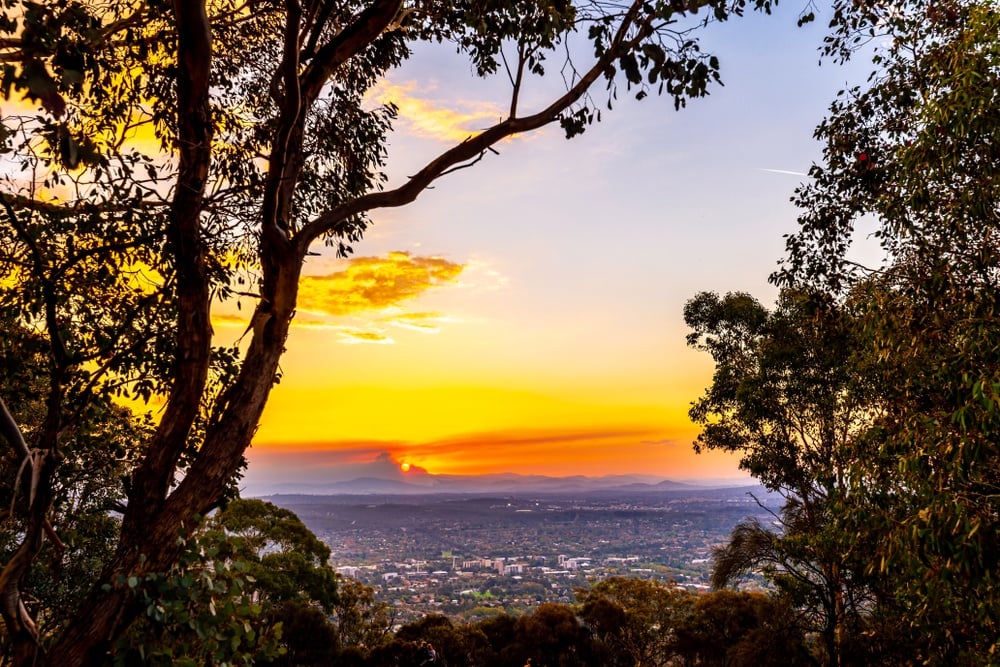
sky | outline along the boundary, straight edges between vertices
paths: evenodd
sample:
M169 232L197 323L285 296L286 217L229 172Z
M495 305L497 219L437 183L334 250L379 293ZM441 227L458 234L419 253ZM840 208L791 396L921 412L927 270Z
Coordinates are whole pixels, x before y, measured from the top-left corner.
M816 24L796 29L799 3L783 3L772 17L752 15L704 30L702 45L720 57L725 85L676 113L671 100L651 96L639 102L622 93L603 121L569 142L556 126L508 141L476 166L447 176L406 208L381 211L349 261L324 251L309 260L279 385L275 388L250 451L244 488L252 493L280 483L322 483L411 467L412 473L453 474L516 473L564 476L640 473L678 480L744 478L733 455L692 452L696 430L686 410L710 383L712 366L707 354L686 348L682 305L700 291L746 291L771 304L777 291L766 281L784 252L782 235L795 229L794 189L821 152L811 133L839 89L864 80L863 62L844 68L818 59L827 16L819 9ZM451 48L424 48L380 84L372 100L396 102L401 110L389 149L391 187L443 150L504 115L506 89L501 81L481 82ZM240 335L246 322L219 319L220 343ZM526 91L525 104L542 104L556 79Z

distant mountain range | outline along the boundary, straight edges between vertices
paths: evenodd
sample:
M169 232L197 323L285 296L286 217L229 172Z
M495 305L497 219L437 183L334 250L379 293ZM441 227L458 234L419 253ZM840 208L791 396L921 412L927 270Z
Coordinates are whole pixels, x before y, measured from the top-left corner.
M658 477L642 475L612 475L597 477L578 476L556 477L539 475L501 474L473 475L438 475L412 470L410 474L393 479L367 476L344 481L335 481L324 483L278 483L269 485L267 494L356 495L380 494L403 495L432 494L472 494L517 493L550 494L609 492L630 493L677 491L750 486L756 484L749 480L723 480L700 483L684 483Z

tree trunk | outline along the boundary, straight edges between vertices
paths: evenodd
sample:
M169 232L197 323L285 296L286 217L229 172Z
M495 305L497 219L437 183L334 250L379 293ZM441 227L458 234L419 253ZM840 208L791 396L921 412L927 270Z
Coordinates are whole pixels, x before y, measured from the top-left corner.
M272 387L295 306L300 265L295 255L285 255L286 266L279 274L270 318L254 336L237 380L222 399L225 404L218 419L209 428L199 453L182 481L140 531L123 533L116 556L82 606L80 611L41 664L66 667L105 665L114 643L142 610L125 584L129 577L167 571L181 554L185 545L179 537L189 535L197 526L190 521L192 516L205 514L214 506L240 465L242 456L250 442Z

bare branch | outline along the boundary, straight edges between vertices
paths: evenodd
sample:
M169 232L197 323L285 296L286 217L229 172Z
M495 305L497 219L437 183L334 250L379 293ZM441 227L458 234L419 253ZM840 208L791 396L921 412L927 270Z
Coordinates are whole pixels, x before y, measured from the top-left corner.
M153 211L166 208L167 202L149 200L139 201L131 201L127 203L115 202L107 202L99 204L83 200L79 200L71 204L61 204L54 201L43 201L29 196L6 193L2 195L8 200L10 204L18 209L34 211L57 217L66 217L85 214L106 213L115 213L136 210L144 210Z
M59 537L51 523L48 519L45 519L43 523L43 528L46 536L49 540L53 547L60 555L65 552L68 547Z
M0 432L16 452L17 460L23 460L30 456L30 451L17 424L2 398L0 396Z
M469 168L480 162L485 156L487 151L484 150L477 156L473 159L467 162L448 169L441 173L442 177L461 170ZM489 148L490 151L496 154L495 149Z
M517 113L517 107L523 80L523 76L528 54L524 45L519 45L518 54L518 59L516 75L512 79L512 84L513 88L511 96L511 101L509 113L510 117L516 117Z

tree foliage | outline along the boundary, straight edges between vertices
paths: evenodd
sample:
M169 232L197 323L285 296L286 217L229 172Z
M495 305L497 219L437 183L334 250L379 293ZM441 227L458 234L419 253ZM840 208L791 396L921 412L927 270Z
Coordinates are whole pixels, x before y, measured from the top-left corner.
M376 600L374 590L353 579L345 578L339 583L337 600L334 605L333 614L340 646L362 646L373 647L382 643L389 635L396 616L387 603Z
M782 294L775 310L770 313L750 295L738 293L721 297L712 293L699 294L685 305L684 320L694 330L687 337L688 345L710 353L716 365L712 383L704 396L693 403L689 416L703 428L695 446L741 453L740 466L762 481L769 490L780 492L807 505L819 504L842 485L848 451L841 445L854 439L872 408L863 379L851 373L848 363L854 344L851 318L817 294L787 291Z
M378 209L406 205L442 176L480 161L501 139L556 123L571 137L599 118L598 107L627 91L639 99L654 91L669 96L679 108L718 79L718 60L700 50L694 30L752 7L768 10L772 0L574 2L507 0L254 1L96 2L85 0L45 3L11 0L0 11L0 79L6 99L24 98L36 108L7 105L0 135L6 164L14 165L0 192L0 318L36 329L45 341L44 395L38 428L25 430L3 409L2 431L21 466L14 551L0 572L0 607L15 664L101 664L130 624L145 612L144 600L125 582L166 575L185 553L186 538L226 496L274 383L296 302L303 262L321 241L347 254ZM128 465L120 530L110 558L80 604L40 636L36 619L49 612L24 601L42 551L61 461L67 460L66 434L94 407L119 397L159 403L154 426L136 448L140 458ZM468 59L477 75L498 78L507 87L509 111L493 125L440 153L398 186L386 186L387 139L396 113L394 105L369 105L364 96L387 71L409 57L418 42L447 42ZM235 298L250 302L252 313L243 346L218 346L212 341L212 305ZM538 108L525 109L523 94L551 69L561 70L566 88Z
M802 210L797 231L787 237L785 262L771 279L784 289L776 311L770 315L745 295L699 295L684 314L696 329L690 340L712 354L718 365L711 389L692 408L692 417L704 426L699 444L743 453L743 466L769 486L794 495L782 512L780 535L753 523L739 526L717 557L718 584L769 562L789 574L804 563L837 563L872 594L861 599L858 627L868 646L850 645L844 657L863 664L907 659L929 664L993 664L998 650L998 506L997 447L1000 363L997 353L998 262L1000 97L1000 13L994 3L965 0L909 0L905 2L835 2L826 54L840 60L871 53L874 69L867 83L842 91L815 133L824 145L823 161L810 169L810 181L797 190L795 201ZM862 266L853 251L859 227L871 226L885 258L878 266ZM826 306L782 331L772 324L788 313L788 295L805 295ZM826 445L811 459L807 445L816 434ZM812 431L795 427L794 412L805 417Z
M695 597L688 620L677 628L676 651L685 660L685 664L736 667L813 665L816 661L807 648L806 635L793 607L785 600L765 594L729 591L717 591Z
M139 453L135 445L149 434L150 424L110 401L98 398L85 407L74 422L64 424L61 464L52 480L52 503L43 530L48 538L39 552L37 567L28 575L33 595L41 606L34 622L42 627L57 626L68 617L111 557L120 522L118 517L125 495L121 480ZM47 347L43 336L15 321L5 320L0 326L4 332L0 345L0 394L10 401L9 415L20 424L22 431L29 439L44 427L47 377ZM23 473L28 464L11 450L0 461L0 475L16 484L0 488L0 505L6 529L0 540L0 553L5 560L15 557L21 545L17 537L24 526L15 506L22 484L31 484Z
M175 664L182 659L195 664L251 664L281 666L327 665L333 663L342 645L355 645L368 638L373 647L388 634L388 626L380 626L381 634L376 640L373 629L380 618L371 608L382 610L385 605L375 605L371 590L352 580L343 583L328 563L330 551L292 512L258 499L235 499L206 520L189 543L184 555L166 576L155 574L127 582L144 599L145 613L119 643L115 661L120 664Z
M216 558L240 564L254 583L255 598L270 611L288 602L317 607L327 614L331 614L337 602L337 575L329 565L330 549L312 533L292 511L255 499L239 499L230 502L207 521L203 539L215 546Z
M741 467L786 499L772 526L766 527L755 520L741 522L733 531L727 544L714 551L713 584L719 588L737 583L746 575L761 572L804 614L802 621L820 637L826 664L842 665L865 629L862 618L880 599L877 582L866 576L871 552L847 536L837 514L855 503L848 491L847 476L866 457L863 437L882 409L867 376L856 371L855 358L859 334L853 312L822 294L785 290L771 312L749 295L701 293L685 305L685 320L692 330L687 343L712 355L716 365L711 387L690 408L691 420L703 427L695 446L739 453Z
M188 667L209 664L225 667L263 663L278 656L283 649L279 644L281 633L259 603L254 581L245 562L231 562L222 557L212 539L197 535L189 541L182 556L168 572L147 574L144 578L130 577L121 583L134 591L143 613L117 643L113 663L117 667L137 667L147 665L181 665Z
M880 546L872 569L892 576L896 593L918 635L919 658L929 663L985 659L998 651L998 564L998 408L996 387L1000 387L1000 358L997 354L998 258L996 241L1000 208L1000 106L997 92L1000 81L1000 16L994 3L965 1L914 1L903 3L869 3L840 13L830 49L847 57L854 35L885 33L874 58L876 69L868 85L843 92L816 134L825 143L823 163L811 169L811 182L799 190L796 201L803 209L799 231L788 238L788 260L777 281L814 284L857 306L864 338L864 358L856 370L872 377L885 410L868 434L870 456L853 466L849 478L851 491L872 520L856 521L854 539ZM853 228L863 219L872 220L887 260L880 267L864 267L852 262Z
M678 628L691 616L694 597L686 591L645 580L613 577L597 583L589 589L576 591L578 602L582 605L581 616L598 637L609 647L609 654L617 659L616 664L661 666L670 665L676 655Z
M815 665L805 651L806 639L801 626L794 622L794 610L783 602L760 593L725 592L697 593L661 582L614 577L576 591L578 602L572 605L547 603L538 606L533 612L516 617L501 612L476 623L462 623L441 614L431 614L404 625L375 645L343 645L335 663L357 667L426 667L430 665L450 665L456 667L503 667L513 665L604 667L639 667L645 665ZM428 661L427 644L433 645L438 661Z

